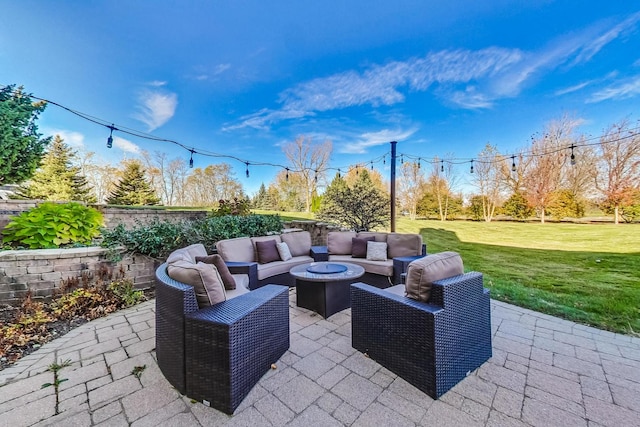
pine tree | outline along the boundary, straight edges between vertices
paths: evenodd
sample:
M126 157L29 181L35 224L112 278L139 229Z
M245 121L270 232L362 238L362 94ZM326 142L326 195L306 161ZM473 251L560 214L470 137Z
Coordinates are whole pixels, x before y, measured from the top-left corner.
M51 137L41 138L36 123L40 113L46 108L46 102L33 102L29 95L24 92L22 86L16 89L13 84L0 89L0 185L18 183L30 178L38 166L46 146L50 143Z
M155 193L150 183L145 176L145 171L140 162L136 160L130 160L125 162L125 166L123 171L121 180L116 185L114 189L106 201L108 204L125 205L157 205L161 199Z
M80 168L73 165L73 161L76 157L76 153L66 144L60 136L57 134L41 161L40 166L36 171L29 182L19 188L18 195L29 198L56 201L82 201L90 203L94 203L96 199L91 188L89 188L86 178L80 172Z

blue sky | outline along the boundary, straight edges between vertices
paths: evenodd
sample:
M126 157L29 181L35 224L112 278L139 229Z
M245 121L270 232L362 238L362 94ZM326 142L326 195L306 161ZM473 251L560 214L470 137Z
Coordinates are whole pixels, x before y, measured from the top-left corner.
M333 141L332 167L343 167L376 159L389 151L390 140L398 140L398 153L428 158L452 154L459 159L473 159L489 141L505 154L522 147L550 121L568 113L581 123L579 131L596 137L610 124L625 118L637 121L640 102L640 5L631 1L517 1L513 0L385 1L164 1L160 0L62 1L0 0L0 84L22 84L29 92L122 127L177 141L198 151L225 154L253 162L287 163L280 146L303 134L319 143L327 139ZM142 150L163 152L189 161L189 152L172 144L154 142L115 132L115 146L107 150L108 129L81 119L55 106L49 106L38 123L45 134L61 133L69 143L97 153L99 159L115 163ZM245 178L245 165L237 161L194 155L196 167L224 161L232 164L249 195L280 170L274 167L250 167L251 177ZM388 162L374 165L387 177Z

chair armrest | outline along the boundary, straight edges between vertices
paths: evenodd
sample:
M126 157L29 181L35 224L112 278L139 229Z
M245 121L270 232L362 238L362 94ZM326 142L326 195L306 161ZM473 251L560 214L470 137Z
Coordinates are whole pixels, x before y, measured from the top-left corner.
M317 262L328 261L328 250L327 246L312 246L311 249L310 254L316 263Z
M258 265L256 262L238 262L224 261L229 270L231 274L247 274L249 277L249 289L253 290L257 288L258 282L258 273L257 269Z
M400 257L393 258L393 284L395 285L403 283L402 276L404 274L406 274L409 264L413 261L424 257L424 255L420 255L416 256L412 256ZM423 245L423 249L426 247Z
M421 250L422 256L426 256L427 254L426 244L424 242L422 245L422 252Z

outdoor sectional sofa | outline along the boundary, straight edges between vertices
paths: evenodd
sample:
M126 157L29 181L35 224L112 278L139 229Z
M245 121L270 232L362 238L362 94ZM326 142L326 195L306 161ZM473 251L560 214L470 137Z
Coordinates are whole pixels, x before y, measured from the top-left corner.
M228 239L217 242L216 249L228 266L236 272L248 275L249 289L256 289L268 283L276 283L294 286L295 280L289 273L292 267L309 262L330 261L354 263L363 267L365 271L362 281L380 288L385 288L398 283L410 262L426 255L426 246L422 242L422 237L418 234L374 232L328 232L327 246L312 246L311 235L306 231L293 231L275 235ZM373 259L365 253L353 253L355 239L362 241L368 240L386 245L383 256ZM273 254L273 249L265 251L263 246L274 240L276 245L285 242L290 250L291 258L286 260Z
M160 265L156 271L156 351L159 368L167 379L180 393L229 414L233 412L259 380L286 351L289 347L289 294L287 286L269 285L253 291L247 289L242 275L235 276L236 290L210 289L213 285L220 285L221 278L215 265L196 260L196 257L208 258L204 245L196 244L173 252L164 264ZM206 299L216 297L222 301L207 305ZM177 276L185 282L176 280Z

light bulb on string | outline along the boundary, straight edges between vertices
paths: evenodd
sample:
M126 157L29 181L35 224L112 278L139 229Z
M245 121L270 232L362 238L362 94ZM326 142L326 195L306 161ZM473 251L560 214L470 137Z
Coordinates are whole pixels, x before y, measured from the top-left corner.
M512 172L516 172L517 168L516 170L515 156L510 157L512 158L512 166L511 168Z
M404 159L402 154L401 157L401 164L404 164Z
M245 162L246 166L246 176L248 179L250 175L249 170L249 162Z
M443 172L444 172L444 160L441 160L441 166L440 171Z
M471 162L470 171L471 174L475 173L474 172L474 168L473 164L474 160L473 159L469 162Z
M339 168L338 171L338 178L341 178L341 172Z
M118 130L113 125L109 126L108 126L110 130L110 134L107 140L107 148L112 148L113 144L113 139L112 134L114 130Z
M315 183L319 182L318 181L318 171L317 169L315 170L314 179Z
M192 149L190 150L190 154L189 167L192 168L193 168L194 164L193 156L194 152L194 150Z
M575 146L572 144L570 148L571 148L570 164L573 165L577 164L576 163L575 159L574 150Z
M360 175L359 174L359 172L358 165L355 166L356 176Z
M371 169L373 172L374 167L373 164L373 160L371 163Z
M422 168L421 167L421 158L418 158L418 169Z
M286 170L286 176L285 176L287 183L289 180L289 168L285 168Z

